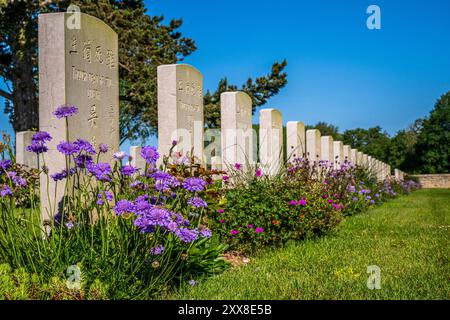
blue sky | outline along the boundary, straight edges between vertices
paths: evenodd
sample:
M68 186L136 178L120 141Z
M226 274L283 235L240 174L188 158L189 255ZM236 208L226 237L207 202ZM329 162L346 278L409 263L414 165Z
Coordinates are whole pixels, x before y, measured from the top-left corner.
M164 15L167 19L182 18L184 22L180 32L194 39L199 49L185 60L203 72L205 89L215 89L220 78L227 76L230 82L239 85L249 78L268 73L273 62L287 58L288 85L264 107L278 108L283 114L284 121L296 120L311 124L322 120L338 126L342 130L359 127L365 128L378 125L392 134L405 127L416 119L427 115L440 95L450 90L450 0L411 0L407 1L391 0L300 1L296 0L238 0L219 1L193 0L189 1L171 0L146 1L149 14ZM370 30L366 28L367 6L377 4L381 10L381 30ZM1 114L0 129L10 129L6 117Z

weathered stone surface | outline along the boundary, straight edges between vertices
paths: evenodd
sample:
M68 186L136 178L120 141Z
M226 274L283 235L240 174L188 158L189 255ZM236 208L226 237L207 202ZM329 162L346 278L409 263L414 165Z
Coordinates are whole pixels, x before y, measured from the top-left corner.
M363 164L363 152L359 151L358 151L356 160L356 164L360 166L364 165Z
M333 137L331 136L322 136L321 139L321 157L320 159L324 161L328 161L330 163L334 163L333 154L334 156L333 141Z
M168 155L174 139L178 142L173 152L180 152L184 155L194 155L198 162L204 163L203 148L203 76L198 70L191 66L186 64L159 65L157 69L158 85L158 124L158 149L161 156Z
M279 171L283 155L283 135L282 116L281 112L275 109L262 109L260 112L260 131L259 135L260 157L260 161L263 172L268 175L274 175Z
M140 153L141 153L142 147L138 146L131 146L130 149L129 153L131 157L131 159L130 163L133 167L138 168L140 173L144 173L146 162L142 157Z
M90 141L96 148L101 143L109 144L109 153L101 155L100 161L110 161L113 152L118 150L119 144L118 40L117 34L101 20L83 13L79 14L81 24L79 29L68 28L67 20L71 17L71 13L51 13L39 15L39 107L40 130L49 132L53 136L53 140L48 144L49 150L46 156L46 164L50 175L65 169L65 157L56 150L57 144L67 139L71 141L80 138ZM57 211L61 204L64 192L64 184L60 183L55 187L53 180L49 181L48 193L46 175L41 176L41 209L44 219L51 218ZM57 119L52 113L57 107L65 104L75 105L79 110L78 114L68 118L68 127L64 120Z
M343 152L344 162L345 160L350 162L351 160L351 146L349 145L344 145L343 148Z
M368 168L369 166L368 160L368 156L367 154L363 154L362 163L362 164L364 168Z
M306 144L307 156L312 165L313 161L317 161L320 160L321 154L322 156L321 149L321 134L319 130L315 129L310 129L306 131Z
M226 92L221 94L221 138L222 152L221 150L223 165L228 166L238 163L244 165L248 164L253 165L256 159L256 137L254 134L252 126L252 100L245 92Z
M420 175L414 175L414 177L417 177L423 188L450 188L450 174L422 174Z
M295 121L288 121L286 125L287 143L286 149L287 159L304 158L306 157L306 146L305 127L303 122Z
M351 151L350 162L354 165L358 164L357 163L357 160L358 150L356 149L351 149Z
M27 146L31 145L32 139L35 132L33 131L25 131L21 132L17 132L15 140L16 144L16 162L23 165L27 166L28 168L35 169L39 167L39 163L37 155L26 150Z
M334 149L333 155L334 153L333 160L334 158L335 169L340 168L340 165L344 163L345 160L344 155L344 146L342 141L334 141L333 146L333 151Z

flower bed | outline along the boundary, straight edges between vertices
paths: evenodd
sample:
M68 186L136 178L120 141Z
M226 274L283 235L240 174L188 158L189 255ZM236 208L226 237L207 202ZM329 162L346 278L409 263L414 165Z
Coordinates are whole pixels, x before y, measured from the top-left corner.
M407 193L419 187L414 181L403 182L390 180L379 183L368 171L346 162L335 170L332 164L321 161L311 163L303 159L293 159L274 177L265 176L260 168L236 164L218 181L212 180L223 172L209 171L195 164L195 160L172 151L162 159L154 147L144 146L140 154L146 161L144 171L124 163L131 158L123 152L116 152L110 162L99 162L100 156L108 152L108 146L100 144L97 149L83 139L59 142L56 149L66 157L66 167L50 175L45 167L47 144L52 138L47 132L36 132L28 149L39 157L44 165L40 171L27 169L15 163L12 152L7 143L1 145L3 158L0 165L0 263L6 263L14 269L32 277L33 281L44 286L56 279L66 279L68 270L76 270L75 277L78 293L68 296L81 298L90 297L88 288L97 288L100 298L149 298L180 285L195 285L195 278L221 272L229 265L221 258L227 248L250 254L265 246L281 245L286 242L324 234L335 227L344 216L358 213L401 193ZM39 173L65 187L66 192L59 211L51 221L41 221L37 191ZM63 121L77 112L74 106L61 106L54 114ZM5 159L6 152L10 154L9 159ZM157 166L158 160L162 160L162 165Z

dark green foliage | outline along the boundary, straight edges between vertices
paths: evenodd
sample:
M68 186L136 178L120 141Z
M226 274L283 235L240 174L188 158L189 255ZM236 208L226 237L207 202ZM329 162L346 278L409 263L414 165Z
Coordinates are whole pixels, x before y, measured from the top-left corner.
M80 7L82 12L96 17L102 20L119 34L120 119L120 138L121 143L128 139L143 141L151 135L157 134L157 89L156 74L157 66L163 64L171 64L181 61L197 49L193 40L183 36L179 30L183 20L176 19L164 25L162 16L152 16L147 13L143 0L130 0L126 1L112 0L65 0L45 1L31 0L9 2L0 8L0 77L10 86L10 90L0 90L0 95L6 99L5 112L9 117L15 131L23 131L39 127L38 106L38 88L37 15L41 13L66 11L68 6L72 4ZM279 63L275 61L270 74L254 79L250 79L239 89L248 93L253 101L253 109L263 105L287 83L285 71L286 61ZM219 83L217 91L211 94L208 92L205 97L205 117L207 127L217 127L220 123L220 93L229 90L237 90L238 86L228 85L227 80L223 79Z
M227 78L221 79L215 92L211 93L207 91L204 97L205 125L210 128L220 128L220 97L221 93L229 91L235 91L239 90L247 93L252 98L252 114L254 114L257 107L259 107L267 103L268 99L279 93L279 92L287 83L287 74L284 70L287 64L286 60L284 60L280 63L276 61L272 66L271 72L264 76L256 78L254 81L250 78L240 88L235 85L229 84Z
M305 126L305 130L312 129L317 129L320 131L322 136L332 136L334 140L342 140L342 136L339 132L339 128L338 127L331 124L326 123L326 122L321 121L314 125L307 125Z
M381 127L377 126L372 128L366 129L360 128L348 130L345 130L342 136L344 144L347 144L365 153L382 161L387 162L389 158L390 138L386 131L383 131Z
M417 165L414 171L425 173L450 173L450 92L445 93L447 94L442 95L435 105L428 118L424 120L422 129L417 138L417 143L415 147L415 156L417 160Z

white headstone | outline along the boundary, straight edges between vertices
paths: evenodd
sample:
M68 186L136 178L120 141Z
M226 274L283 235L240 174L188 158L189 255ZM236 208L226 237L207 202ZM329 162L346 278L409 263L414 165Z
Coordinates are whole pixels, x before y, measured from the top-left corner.
M347 145L344 145L343 148L343 153L344 161L347 160L345 161L351 162L351 146Z
M368 156L367 154L363 154L363 158L362 163L363 161L363 166L364 168L368 168L369 167L368 163L369 165L368 160Z
M359 151L358 150L356 164L360 166L364 165L363 164L363 152Z
M334 157L333 155L335 167L336 169L340 168L340 165L344 163L345 160L344 155L344 146L342 141L334 141L333 145L334 155Z
M50 13L39 15L39 114L40 130L49 132L53 139L48 145L49 150L46 156L46 164L49 174L53 174L66 168L65 156L58 152L56 148L57 144L68 139L72 142L78 138L87 140L97 148L100 143L108 144L109 152L100 156L100 161L107 162L112 161L112 154L119 149L119 92L118 69L118 36L111 28L102 21L94 17L81 13ZM65 183L59 182L55 188L55 182L51 179L47 182L47 176L43 174L40 179L41 189L41 212L44 219L48 219L61 209ZM63 119L58 119L51 113L60 105L75 105L79 110L77 114L67 119L68 127ZM78 14L80 25L75 25L68 23L74 14Z
M353 165L357 165L357 158L358 150L356 149L351 149L351 152L350 161Z
M132 146L131 145L129 155L130 153L131 159L130 164L134 167L140 170L139 172L142 173L144 173L145 168L146 164L146 161L142 158L141 153L142 147L138 146Z
M321 139L321 160L326 161L330 164L334 164L334 160L333 155L334 157L333 137L331 136L322 136Z
M297 158L305 158L306 154L306 146L305 127L303 122L295 121L288 121L286 125L287 144L286 149L287 159L290 160Z
M315 161L316 161L320 160L321 154L322 156L321 149L321 135L319 130L315 129L310 129L306 131L306 144L307 156L311 164Z
M175 152L180 152L185 156L190 156L194 155L198 162L204 163L203 150L203 145L204 141L203 134L203 76L198 70L191 66L186 64L173 64L169 65L162 65L157 67L158 89L158 148L161 158L168 155L173 141L177 141L177 146L172 150Z
M260 124L259 143L260 161L264 174L271 175L278 173L283 157L283 133L282 116L281 112L275 109L262 109L260 112Z
M221 125L222 159L223 163L226 167L238 163L243 165L254 164L256 149L254 145L256 142L252 126L252 101L248 94L241 92L226 92L221 94Z
M26 150L26 148L32 143L32 138L35 133L34 131L23 131L21 132L17 132L15 140L16 146L16 162L20 164L24 165L31 169L37 169L39 165L38 164L38 157L37 155Z

